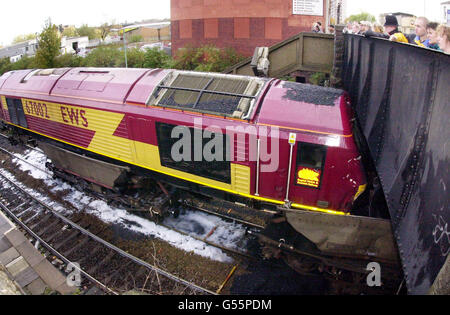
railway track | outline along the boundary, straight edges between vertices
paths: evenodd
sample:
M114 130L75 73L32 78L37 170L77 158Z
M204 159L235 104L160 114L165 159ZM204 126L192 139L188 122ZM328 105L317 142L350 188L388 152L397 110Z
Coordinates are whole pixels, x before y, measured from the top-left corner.
M77 238L76 234L84 235L84 239L78 241L76 249L84 247L87 238L102 243L107 248L103 250L97 246L90 246L91 249L75 258L86 263L92 267L81 268L88 279L94 279L89 282L107 293L112 294L117 291L116 287L121 287L120 282L123 281L121 271L125 269L139 275L140 279L137 279L137 287L142 288L148 281L148 274L152 273L156 276L158 284L160 281L159 276L164 277L185 289L176 288L184 294L217 294L221 293L224 286L236 269L236 265L247 264L249 260L261 259L262 257L249 254L239 248L235 249L226 247L208 240L209 235L214 233L214 228L204 237L199 237L182 229L159 222L158 225L179 234L193 239L218 249L229 254L234 258L239 257L240 261L232 268L230 273L223 277L224 281L216 291L217 286L205 288L192 283L153 265L146 266L147 262L129 254L125 251L102 239L100 231L93 233L89 230L89 222L82 225L83 219L70 217L70 222L66 222L60 229L73 231L67 238ZM250 237L256 238L259 230L265 229L264 221L271 217L273 213L260 214L260 219L257 223L248 221L243 217L239 217L233 209L234 204L217 202L210 203L199 201L194 195L185 199L181 202L182 206L190 211L198 211L209 214L227 221L244 225L249 231ZM0 151L45 173L48 178L53 178L53 173L43 169L27 160L1 147ZM36 213L30 214L25 210L20 213L17 218L12 217L16 222L25 220L31 224L39 226L38 218L34 217ZM83 193L108 203L107 197L99 193L82 190ZM64 257L64 253L59 253L58 248L54 248L52 253L65 263L70 263L72 257ZM57 229L50 236L52 240L40 242L49 246L58 231ZM62 238L55 241L58 247L64 247L66 240ZM130 263L140 265L141 270L134 271L129 268ZM47 218L48 214L44 210L43 224L51 220ZM109 275L97 275L102 270L110 270ZM28 146L27 148L43 154L41 150ZM125 259L133 257L138 260L130 262ZM69 248L64 248L71 254L76 251ZM218 212L213 208L223 208L224 212ZM304 275L316 276L316 274L304 272ZM123 258L117 259L113 256L120 256ZM242 204L240 208L246 208ZM244 259L247 263L241 263ZM119 280L119 286L115 282ZM276 263L268 262L272 265ZM322 258L314 257L320 260ZM71 227L68 229L64 226Z
M235 216L224 214L210 210L205 206L198 206L191 200L183 200L182 205L186 211L198 211L221 218L228 222L238 223L244 226L252 232L256 232L265 228L264 224L259 224L241 219ZM205 238L198 237L190 233L164 224L160 222L159 225L166 228L183 235L192 237L192 238L224 251L231 254L253 259L256 258L243 251L225 247L219 244L209 241ZM0 151L5 153L16 159L18 159L36 169L46 174L50 179L55 175L51 172L43 169L39 166L35 165L24 159L5 149L0 147ZM93 197L101 200L109 204L109 200L101 194L88 191L82 191L85 193L90 193ZM25 145L28 149L36 151L40 154L43 154L43 152L29 145ZM6 135L0 133L1 136L7 139ZM215 231L211 231L212 234Z
M120 274L126 268L128 272L134 270L137 276L136 283L147 282L150 274L163 277L177 285L184 286L183 294L214 294L216 293L176 276L136 257L131 255L96 235L103 231L89 232L90 224L75 216L72 220L62 215L27 192L21 187L4 176L0 174L1 181L8 183L15 191L14 195L8 194L9 198L5 196L5 189L3 189L0 205L1 209L43 247L63 263L68 264L75 262L79 264L80 268L76 267L86 279L82 286L88 287L88 291L96 287L109 294L119 294L116 290L110 289L110 283L119 288L117 281L123 281ZM86 281L90 282L89 286Z
M36 199L10 180L0 174L0 178L17 188L21 193L28 196L27 198L21 197L16 200L23 200L28 198L33 201L25 201L18 205L14 202L1 205L0 207L34 239L38 241L45 249L63 263L68 264L74 260L73 254L80 248L85 247L88 242L96 242L99 246L89 245L93 253L102 253L103 257L94 259L106 265L113 261L121 261L113 256L118 256L131 260L135 264L147 269L147 272L139 272L147 277L148 273L153 272L186 287L193 293L215 294L221 290L214 291L196 285L167 272L136 257L133 257L119 248L103 240L95 234L89 231L89 224L85 224L78 218L71 220L63 216L47 205ZM80 271L91 284L82 286L96 287L108 294L118 294L115 290L109 288L108 283L114 282L114 275L101 276L101 280L97 280L95 272L100 268L85 268L81 267ZM159 224L182 235L187 236L219 249L235 257L240 257L244 259L255 259L255 257L239 249L228 248L207 240L208 236L215 231L211 230L207 237L201 238L181 230L165 225ZM26 160L21 158L5 149L0 148L1 151L28 164L45 173L51 178L53 174ZM246 222L232 217L222 216L226 220L244 224ZM38 203L40 211L31 210L30 202ZM249 223L247 228L252 229L263 227ZM128 266L129 263L115 262L116 266ZM94 263L94 260L82 257L76 257L88 262ZM190 207L198 211L209 213L200 208ZM119 277L122 268L113 272ZM75 244L76 248L71 247L66 244ZM62 247L66 252L58 252ZM68 258L63 254L69 252ZM29 145L29 149L37 150ZM104 246L105 250L97 249ZM81 240L74 242L80 236ZM57 248L52 247L53 243Z

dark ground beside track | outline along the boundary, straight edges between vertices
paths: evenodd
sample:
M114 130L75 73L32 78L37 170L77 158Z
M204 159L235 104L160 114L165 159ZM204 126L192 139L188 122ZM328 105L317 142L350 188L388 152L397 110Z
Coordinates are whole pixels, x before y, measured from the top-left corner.
M308 276L300 275L282 263L276 262L280 266L276 266L272 263L264 261L259 261L247 267L248 274L241 275L235 277L230 292L231 294L242 295L322 295L326 293L327 289L327 283L322 276Z

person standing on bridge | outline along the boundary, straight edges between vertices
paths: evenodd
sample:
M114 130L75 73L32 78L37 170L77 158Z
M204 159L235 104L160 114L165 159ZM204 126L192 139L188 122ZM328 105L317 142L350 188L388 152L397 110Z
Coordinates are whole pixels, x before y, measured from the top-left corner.
M375 22L373 25L372 30L377 33L383 33L384 31L383 26L379 23Z
M415 22L415 33L416 35L412 42L410 40L410 43L417 45L421 47L428 48L430 44L428 37L427 30L427 26L429 22L427 18L423 17L418 17Z
M388 15L387 14L386 19L384 26L384 33L378 33L371 30L364 32L363 35L367 37L377 37L382 38L389 39L392 41L400 42L405 43L409 43L408 39L406 37L403 33L399 31L398 27L399 25L396 16L392 15Z
M408 39L398 28L399 25L396 16L392 15L388 15L387 17L386 15L386 21L384 26L386 32L389 36L389 40L404 43L409 43Z
M368 21L361 21L360 24L361 29L361 33L362 33L372 30L372 23Z
M450 27L443 24L437 28L438 41L440 49L444 52L448 54L450 54Z
M427 24L427 29L429 44L429 48L431 49L440 50L440 48L438 44L438 39L437 28L439 25L439 24L435 22L431 22Z

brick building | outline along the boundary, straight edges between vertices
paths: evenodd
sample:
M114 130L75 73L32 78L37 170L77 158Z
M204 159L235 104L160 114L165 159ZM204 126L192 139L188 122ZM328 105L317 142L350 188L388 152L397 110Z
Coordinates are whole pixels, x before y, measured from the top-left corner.
M239 52L247 56L252 56L255 47L262 46L270 46L288 38L300 32L310 31L314 22L320 21L325 27L326 0L171 0L171 18L172 48L174 52L178 49L190 44L196 46L209 43L221 47L233 47Z

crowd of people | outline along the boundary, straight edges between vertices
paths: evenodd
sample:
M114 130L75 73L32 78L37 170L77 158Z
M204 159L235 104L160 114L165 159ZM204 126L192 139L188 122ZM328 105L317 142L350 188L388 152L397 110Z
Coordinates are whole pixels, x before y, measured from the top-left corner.
M320 22L314 22L311 31L315 33L325 33L325 32L322 28L322 23ZM328 29L328 33L331 34L335 34L335 26L333 25L329 25Z
M415 33L411 34L405 34L399 30L399 24L396 16L387 14L384 26L378 23L372 23L368 21L354 22L349 22L344 30L346 33L362 35L368 37L376 37L383 38L398 42L407 43L444 52L450 55L450 27L444 24L440 25L435 22L431 22L425 17L418 17L415 22Z

